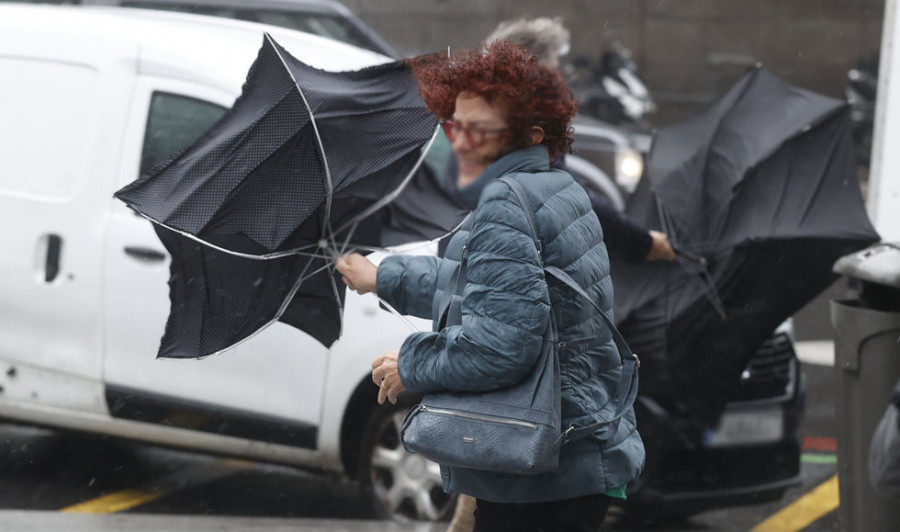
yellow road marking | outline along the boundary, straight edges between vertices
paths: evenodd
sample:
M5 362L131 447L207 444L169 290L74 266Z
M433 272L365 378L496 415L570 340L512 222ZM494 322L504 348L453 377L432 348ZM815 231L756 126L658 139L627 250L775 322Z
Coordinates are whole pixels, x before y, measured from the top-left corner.
M67 513L110 514L127 510L148 503L165 496L172 492L207 483L253 467L255 463L248 461L236 459L220 459L209 463L203 464L184 470L175 472L156 481L153 485L143 489L138 488L122 490L105 495L64 508L59 511Z
M126 510L144 504L161 497L167 493L163 492L150 492L138 489L126 489L61 509L61 512L72 513L105 514L110 514Z
M796 532L805 528L823 516L839 507L839 496L838 477L835 475L799 499L755 527L751 532Z

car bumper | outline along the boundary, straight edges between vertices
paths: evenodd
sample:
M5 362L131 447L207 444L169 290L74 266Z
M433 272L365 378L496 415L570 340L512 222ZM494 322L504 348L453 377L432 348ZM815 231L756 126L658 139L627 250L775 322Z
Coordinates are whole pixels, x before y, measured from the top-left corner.
M798 439L788 439L773 444L719 449L701 448L690 450L682 449L668 453L651 468L655 469L635 493L629 495L628 505L641 508L655 515L677 514L688 515L716 508L765 503L780 500L787 489L800 485L800 445Z
M666 493L649 491L644 495L652 497L653 513L657 515L674 514L693 514L716 508L766 503L780 500L788 489L799 486L801 482L800 475L793 477L757 485L699 491L672 493ZM642 500L640 504L652 504Z

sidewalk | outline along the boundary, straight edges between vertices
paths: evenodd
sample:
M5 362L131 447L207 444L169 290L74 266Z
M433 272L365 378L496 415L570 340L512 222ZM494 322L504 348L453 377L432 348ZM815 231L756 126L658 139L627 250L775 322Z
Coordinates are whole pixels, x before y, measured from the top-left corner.
M441 532L446 530L447 523L429 524L403 524L381 521L291 519L279 518L179 516L139 514L94 515L39 511L0 511L0 527L5 532L258 532Z

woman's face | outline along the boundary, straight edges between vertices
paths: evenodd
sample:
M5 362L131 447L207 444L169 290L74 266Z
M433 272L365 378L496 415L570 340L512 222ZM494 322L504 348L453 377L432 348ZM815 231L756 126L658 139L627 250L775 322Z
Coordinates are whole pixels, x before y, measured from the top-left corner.
M458 184L461 188L466 186L479 176L489 164L504 155L510 138L505 110L495 104L488 103L483 97L469 93L461 93L457 99L451 127L450 139L459 164Z

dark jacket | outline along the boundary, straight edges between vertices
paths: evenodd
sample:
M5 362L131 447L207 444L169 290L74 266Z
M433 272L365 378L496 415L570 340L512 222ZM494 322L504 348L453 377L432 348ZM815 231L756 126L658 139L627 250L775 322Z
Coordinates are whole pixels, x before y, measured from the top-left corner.
M634 263L643 261L649 253L652 246L652 237L647 229L633 222L602 193L586 182L576 177L575 179L583 186L590 199L592 208L597 216L604 231L604 240L610 252L628 262Z
M609 330L596 310L562 284L545 280L524 212L508 186L496 179L508 174L521 183L532 203L546 264L560 267L575 279L605 310L612 307L612 287L602 231L584 190L567 173L550 170L547 148L540 146L510 153L489 166L474 182L459 193L474 209L470 231L460 231L451 239L445 258L396 256L383 260L377 271L378 294L403 313L437 319L448 281L457 267L463 244L468 239L469 262L462 306L462 324L411 335L400 348L399 376L410 391L423 394L440 391L484 391L511 385L525 377L538 357L551 309L555 314L561 340L567 345L560 350L562 421L564 427L612 418L620 376L620 358ZM633 410L627 413L615 434L603 433L563 446L558 471L534 476L505 475L464 469L442 467L445 489L496 502L536 503L595 494L624 485L638 475L644 463L644 448L636 430Z

